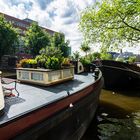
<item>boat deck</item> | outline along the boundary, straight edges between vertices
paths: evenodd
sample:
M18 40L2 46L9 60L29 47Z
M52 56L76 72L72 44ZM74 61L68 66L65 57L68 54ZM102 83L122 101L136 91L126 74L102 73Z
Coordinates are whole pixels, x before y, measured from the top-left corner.
M56 85L55 85L48 87L39 86L33 85L29 85L21 83L17 83L17 90L18 90L20 94L19 97L6 97L5 100L5 105L4 112L3 116L0 117L0 125L1 125L13 119L37 109L47 105L51 103L61 99L65 97L75 93L80 90L81 90L95 82L95 78L93 77L92 73L85 73L83 74L74 76L74 80L69 81ZM16 91L13 91L13 93L17 94ZM12 84L9 86L13 86Z

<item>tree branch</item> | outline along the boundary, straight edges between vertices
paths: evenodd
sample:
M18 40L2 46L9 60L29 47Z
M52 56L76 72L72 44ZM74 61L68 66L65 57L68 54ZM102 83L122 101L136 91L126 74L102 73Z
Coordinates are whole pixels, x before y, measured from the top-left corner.
M135 30L140 32L140 29L134 27L130 25L123 20L122 21L123 23L129 27Z
M118 27L105 27L108 29L117 29L117 30L122 28L126 28L128 26L122 26Z
M126 17L123 18L119 13L123 14L118 10L117 9L118 13L118 14L124 24L129 27L132 28L132 29L140 32L140 29L137 28L130 25L126 22L125 23L125 19Z

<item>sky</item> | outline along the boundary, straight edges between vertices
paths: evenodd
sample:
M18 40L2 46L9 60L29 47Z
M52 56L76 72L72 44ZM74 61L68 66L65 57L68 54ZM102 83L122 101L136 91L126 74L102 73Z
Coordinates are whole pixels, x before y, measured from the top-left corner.
M82 40L82 35L78 29L78 25L80 20L80 12L86 8L87 7L93 4L97 0L1 0L0 3L0 12L13 16L20 19L29 18L38 22L40 26L42 26L53 30L59 32L63 32L68 40L70 40L70 45L72 48L72 52L79 51L81 50L79 50Z
M10 15L17 18L22 19L29 18L38 22L40 26L42 26L53 30L59 32L63 32L65 35L66 39L70 40L70 45L72 49L72 52L79 51L83 56L83 54L79 49L83 39L82 34L78 29L78 25L80 20L80 15L81 11L85 9L85 8L94 4L96 0L0 0L0 12ZM135 48L131 47L125 47L127 48L123 48L123 52L126 51L130 51L135 53L136 54L140 53L140 48L138 47ZM99 51L98 47L93 47L92 46L91 51Z

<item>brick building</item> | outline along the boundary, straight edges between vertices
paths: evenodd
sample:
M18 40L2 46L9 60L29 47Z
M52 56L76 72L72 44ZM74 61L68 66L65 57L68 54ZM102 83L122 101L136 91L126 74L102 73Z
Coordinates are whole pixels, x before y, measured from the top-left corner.
M25 19L19 19L6 14L0 12L0 15L3 15L7 21L11 22L14 26L15 27L21 29L21 35L25 35L24 34L27 29L31 24L32 22L36 22L37 24L37 22L27 18ZM40 27L46 31L51 35L52 35L56 32L47 28L41 27L40 25Z
M19 19L6 14L0 12L0 15L3 15L6 21L7 20L9 22L11 22L15 28L19 28L20 29L19 32L20 30L20 35L23 36L24 36L25 33L27 29L31 24L32 22L36 22L37 24L37 22L27 18L25 19ZM19 53L23 53L24 51L23 44L24 46L22 39L19 39L20 43L19 42L19 46L17 46L17 49ZM40 27L51 35L52 35L56 32L55 31L45 28L40 26Z
M5 19L6 20L12 23L15 28L19 28L20 30L19 29L21 37L24 36L25 33L27 29L31 24L32 22L36 22L37 24L37 22L32 20L28 18L24 19L19 19L6 14L0 12L0 15L3 15ZM22 39L19 39L20 42L18 46L17 45L17 49L18 55L22 56L24 52L24 48L23 46L24 44ZM56 34L56 32L47 28L41 27L40 25L40 27L51 35L53 35L55 32ZM71 47L69 47L68 49L68 53L70 56L71 52ZM26 55L28 55L27 53Z

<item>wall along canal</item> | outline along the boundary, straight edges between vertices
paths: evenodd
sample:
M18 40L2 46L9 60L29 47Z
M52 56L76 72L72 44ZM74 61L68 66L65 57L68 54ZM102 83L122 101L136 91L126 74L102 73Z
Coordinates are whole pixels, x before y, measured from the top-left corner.
M90 125L87 131L83 137L82 140L140 140L140 90L135 91L115 92L107 90L102 90L100 97L100 102L99 107L97 111L97 114Z

